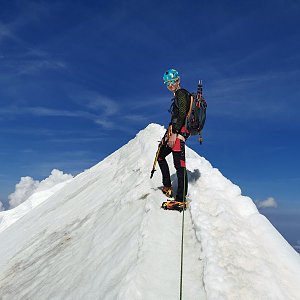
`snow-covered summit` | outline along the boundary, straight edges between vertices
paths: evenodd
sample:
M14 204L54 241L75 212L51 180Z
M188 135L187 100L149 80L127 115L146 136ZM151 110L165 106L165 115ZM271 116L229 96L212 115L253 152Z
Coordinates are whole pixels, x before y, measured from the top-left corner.
M128 143L95 166L70 180L60 189L0 233L0 299L150 299L177 299L179 294L180 251L181 233L181 213L161 210L160 205L164 198L158 188L161 184L161 175L156 171L153 179L149 179L157 144L164 132L164 128L155 124L150 124ZM183 299L300 299L300 257L268 221L257 210L251 199L241 195L240 189L226 178L206 160L187 147L186 153L189 182L190 207L186 214L184 253L183 288ZM171 155L169 161L172 179L176 181Z

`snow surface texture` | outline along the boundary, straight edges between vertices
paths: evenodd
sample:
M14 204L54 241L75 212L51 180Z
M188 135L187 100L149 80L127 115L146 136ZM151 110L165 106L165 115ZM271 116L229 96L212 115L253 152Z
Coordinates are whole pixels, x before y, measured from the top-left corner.
M162 185L159 170L150 181L149 179L157 144L164 132L163 126L151 124L127 144L95 166L72 179L48 198L27 213L0 233L0 299L113 299L141 299L152 300L179 299L181 225L182 215L178 212L159 209L164 198L158 187ZM244 299L300 299L300 256L283 238L264 216L260 215L250 198L242 196L240 189L226 178L206 160L187 147L186 153L189 182L190 207L185 214L184 264L183 277L183 299ZM174 185L176 178L171 155L168 159ZM32 194L38 200L39 194Z

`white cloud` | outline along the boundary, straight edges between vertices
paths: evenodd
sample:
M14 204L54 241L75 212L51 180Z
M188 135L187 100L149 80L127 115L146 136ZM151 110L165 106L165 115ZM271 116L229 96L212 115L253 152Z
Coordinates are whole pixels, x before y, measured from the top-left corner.
M73 178L74 177L70 174L65 174L61 171L56 169L53 169L49 177L44 180L41 181L38 186L36 190L37 191L41 191L46 190L51 188L55 185Z
M261 201L257 201L255 202L258 208L277 208L278 205L276 201L273 197L270 197L266 199Z
M99 101L88 104L88 108L95 110L98 110L94 113L80 110L81 111L62 110L43 107L40 106L36 107L16 107L18 106L2 107L0 109L0 117L3 116L7 117L8 115L15 117L19 115L26 114L37 116L62 117L68 117L81 118L91 120L96 123L107 129L111 129L115 127L115 124L112 120L111 116L115 115L119 110L119 105L115 101L109 100L103 100L103 102Z
M4 57L1 53L0 59L5 59L4 63L6 67L12 71L13 76L26 74L24 75L33 74L45 70L67 70L67 66L65 62L60 59L56 58L44 51L30 46L29 44L24 42L18 35L18 29L31 22L29 17L29 19L17 20L9 24L5 24L0 22L0 44L7 39L13 40L18 46L19 50L17 54L7 53Z
M87 105L90 108L94 110L100 110L104 117L108 117L113 115L117 113L119 110L119 104L115 101L106 97L98 95L94 95L94 97L90 99Z
M20 181L16 186L15 192L9 195L9 200L10 208L13 208L17 206L23 202L31 196L34 192L38 186L39 182L28 176L24 177L21 177Z
M42 70L53 70L66 69L66 65L65 62L52 59L48 58L40 58L38 57L34 59L23 60L20 64L18 61L18 65L12 65L19 70L18 75L27 74L31 74L36 73Z
M124 116L125 119L129 121L136 122L144 122L148 120L148 117L147 117L143 115L135 114L130 114L132 115L128 115Z
M91 113L82 111L76 111L62 110L54 109L43 107L25 107L9 106L11 107L6 107L0 108L0 115L7 116L7 115L16 116L24 114L28 114L36 116L62 117L74 117L90 119L91 120L96 121L96 120L98 116L95 115Z
M12 32L8 26L2 23L0 23L0 42L6 38L13 38L14 36Z
M90 110L94 112L91 113L84 111L84 116L89 118L93 120L97 124L101 126L106 129L111 129L115 128L117 124L115 120L118 118L111 118L117 115L120 111L120 103L110 98L93 91L77 91L75 94L73 90L70 96L74 102L81 106L86 110ZM83 112L80 114L83 115Z
M23 109L23 112L32 114L37 116L41 116L66 117L76 117L91 118L91 117L88 113L75 111L61 110L54 109L43 107L28 107Z
M4 210L4 208L2 202L0 200L0 212Z
M65 174L61 171L54 169L51 173L49 177L45 179L40 182L28 176L22 177L20 181L16 186L15 192L9 195L9 199L10 209L15 207L19 205L25 201L34 193L39 191L43 191L51 188L55 185L73 178L73 176L69 174Z
M103 128L107 129L111 129L115 128L115 123L111 122L113 121L108 121L107 119L103 118L100 118L96 119L95 123L102 126Z

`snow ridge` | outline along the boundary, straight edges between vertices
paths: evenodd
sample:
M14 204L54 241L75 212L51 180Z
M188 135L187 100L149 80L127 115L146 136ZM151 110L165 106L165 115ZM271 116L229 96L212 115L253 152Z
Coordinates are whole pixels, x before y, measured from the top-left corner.
M180 248L182 214L159 209L164 198L159 189L161 178L158 171L150 181L150 173L158 141L164 133L164 128L155 124L150 124L128 143L95 166L72 179L45 201L28 212L0 233L0 299L106 299L177 299L179 294ZM190 207L186 214L184 252L183 299L298 299L300 284L300 257L267 220L257 210L251 199L241 195L240 189L226 178L206 160L187 147L187 167L188 171ZM175 185L175 171L172 165L172 157L168 157L170 171Z

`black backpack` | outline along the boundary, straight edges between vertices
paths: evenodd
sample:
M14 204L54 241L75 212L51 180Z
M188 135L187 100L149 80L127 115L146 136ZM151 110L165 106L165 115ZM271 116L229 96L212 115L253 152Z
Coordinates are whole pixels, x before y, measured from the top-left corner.
M202 84L202 80L199 80L197 91L197 93L192 93L191 96L190 108L188 114L186 118L186 127L191 135L200 135L199 140L200 144L202 144L202 130L204 126L206 119L206 112L207 104L205 100L202 95L202 90L203 86Z

